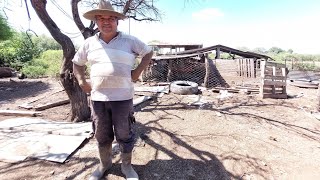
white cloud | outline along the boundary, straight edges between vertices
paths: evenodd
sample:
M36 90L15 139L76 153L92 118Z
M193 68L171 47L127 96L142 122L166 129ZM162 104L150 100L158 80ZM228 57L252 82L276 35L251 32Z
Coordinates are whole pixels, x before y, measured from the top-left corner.
M206 8L208 9L203 9L200 11L192 13L192 18L195 20L206 21L215 19L219 17L223 17L224 15L224 13L220 10L216 8Z

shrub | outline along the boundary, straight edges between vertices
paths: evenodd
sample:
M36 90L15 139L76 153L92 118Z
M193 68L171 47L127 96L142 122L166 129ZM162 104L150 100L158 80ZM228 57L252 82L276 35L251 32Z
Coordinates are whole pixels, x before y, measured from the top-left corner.
M61 67L63 54L61 50L47 50L41 54L39 58L34 59L26 64L22 69L22 73L26 74L28 76L26 77L31 77L33 78L47 76L53 77L57 77L59 73Z

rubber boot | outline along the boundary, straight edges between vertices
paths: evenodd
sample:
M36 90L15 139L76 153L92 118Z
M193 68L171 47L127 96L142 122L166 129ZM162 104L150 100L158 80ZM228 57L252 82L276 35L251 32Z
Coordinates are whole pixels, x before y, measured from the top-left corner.
M132 154L133 153L122 153L121 156L122 161L121 168L122 173L126 176L126 180L139 180L138 175L133 168L131 164Z
M100 161L100 163L96 170L93 172L89 179L90 180L97 180L101 179L104 175L104 173L112 167L112 144L104 146L98 146Z

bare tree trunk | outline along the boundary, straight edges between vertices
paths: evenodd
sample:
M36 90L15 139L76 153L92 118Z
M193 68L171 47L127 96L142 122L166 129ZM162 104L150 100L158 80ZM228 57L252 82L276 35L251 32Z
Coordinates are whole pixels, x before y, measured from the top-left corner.
M89 108L86 94L82 91L73 75L73 71L72 69L73 65L72 61L71 61L75 54L75 49L73 44L70 38L62 33L55 23L48 14L46 10L46 6L47 0L30 0L32 5L38 16L42 22L46 27L49 31L53 38L62 46L63 52L63 62L60 73L60 80L67 93L71 103L72 109L72 114L70 118L71 121L79 122L80 121L88 121L90 118L90 110Z
M46 8L47 0L30 0L32 5L38 16L43 23L49 31L54 39L62 46L63 52L63 63L60 74L60 79L70 99L72 110L71 121L84 121L89 120L90 116L90 108L88 107L88 103L86 94L82 91L73 75L72 65L73 67L72 61L71 61L75 54L75 49L73 44L69 37L63 34L48 14ZM153 5L153 1L137 0L139 1L128 0L122 1L115 0L111 0L113 5L120 8L123 7L123 13L126 14L130 12L134 12L128 17L135 20L140 21L158 21L160 18L160 14L158 9ZM95 34L98 30L94 28L96 23L92 22L89 27L85 27L82 22L79 16L78 7L78 3L82 0L69 0L71 4L73 18L75 23L85 39ZM146 16L148 15L153 16L153 17Z

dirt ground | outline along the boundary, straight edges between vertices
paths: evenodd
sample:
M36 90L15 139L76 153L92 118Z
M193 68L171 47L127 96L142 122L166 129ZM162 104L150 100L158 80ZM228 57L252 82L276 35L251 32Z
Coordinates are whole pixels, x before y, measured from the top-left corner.
M317 89L306 89L288 85L287 89L290 99L261 99L258 94L246 94L234 93L225 98L219 98L219 94L208 90L202 90L201 98L204 104L198 105L191 105L198 96L178 95L170 93L159 98L135 113L137 122L134 126L136 134L136 145L134 151L133 165L142 180L203 180L242 179L246 180L271 179L296 179L307 180L320 179L320 121L315 117L317 106ZM71 179L86 180L98 164L97 153L93 137L84 144L63 164L28 158L30 159L17 163L10 163L0 162L0 180ZM34 101L32 104L38 104L59 99L67 98L59 81L52 79L0 79L0 109L10 109L21 110L18 106L24 103ZM39 118L60 121L66 121L70 115L70 104L44 110ZM124 179L120 169L119 152L115 151L113 160L114 166L106 174L105 179L116 180ZM0 120L13 118L9 116L0 116Z

